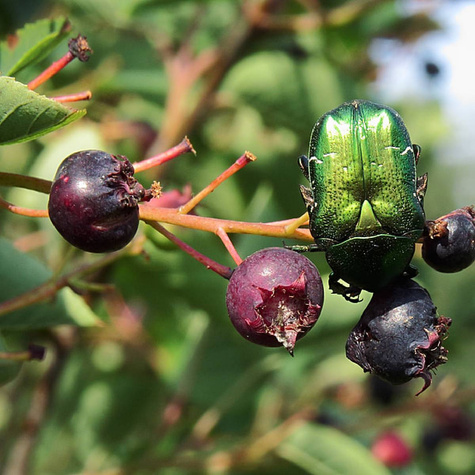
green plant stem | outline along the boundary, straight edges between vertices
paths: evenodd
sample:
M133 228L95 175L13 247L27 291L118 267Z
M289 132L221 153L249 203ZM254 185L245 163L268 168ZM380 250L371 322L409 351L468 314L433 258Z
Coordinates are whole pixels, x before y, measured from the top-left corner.
M140 211L140 218L146 222L158 222L177 225L183 227L211 232L216 234L220 228L227 233L249 234L290 239L294 239L308 241L314 241L308 229L299 229L292 230L288 220L286 225L263 223L255 223L214 218L183 214L179 213L177 209L156 207L147 203L139 205Z
M9 352L0 352L0 359L19 362L24 362L34 360L43 360L45 353L45 348L41 346L37 345L30 345L28 349L23 351Z
M308 223L309 219L308 213L306 212L300 217L287 222L283 222L281 223L285 226L286 232L291 233L295 231L301 226Z
M31 190L36 191L43 193L49 193L52 185L51 181L33 177L19 174L12 173L0 172L0 186L13 187L17 187Z
M222 219L198 216L194 215L181 214L178 209L158 207L144 203L139 206L140 212L140 219L150 224L154 222L162 222L188 228L211 232L218 235L222 232L228 233L249 234L300 240L309 241L313 241L308 229L294 228L291 223L292 220L286 220L287 225L267 223L257 223ZM0 197L0 207L19 215L37 218L48 218L48 210L36 210L17 206L10 203Z
M56 394L55 390L65 367L70 350L74 343L73 339L66 339L58 336L54 338L53 343L55 347L52 360L34 388L30 398L27 412L24 416L25 423L19 425L10 423L8 434L11 440L11 445L8 458L2 464L2 475L15 475L31 473L32 459L38 439L38 434L45 426L45 418L49 415L52 408L52 398ZM17 436L12 438L12 433ZM12 404L16 402L12 398ZM76 330L70 329L71 333Z
M69 285L70 280L92 273L110 264L122 256L131 252L128 246L122 250L105 255L91 263L85 264L68 273L58 277L57 279L48 281L16 297L0 303L0 317L6 314L24 307L41 302L48 299L53 298L56 293L63 288Z
M30 351L26 350L27 351L11 352L0 352L0 359L3 360L15 361L20 362L27 361L31 360L31 355Z
M250 234L308 241L314 241L307 229L295 228L295 220L299 223L302 218L298 218L291 220L286 220L279 223L256 223L205 217L180 213L178 209L158 207L146 203L139 205L140 213L140 218L147 223L158 222L166 223L188 228L211 232L218 235L222 232L229 233ZM36 210L17 206L10 203L0 197L0 207L20 216L48 218L48 210Z

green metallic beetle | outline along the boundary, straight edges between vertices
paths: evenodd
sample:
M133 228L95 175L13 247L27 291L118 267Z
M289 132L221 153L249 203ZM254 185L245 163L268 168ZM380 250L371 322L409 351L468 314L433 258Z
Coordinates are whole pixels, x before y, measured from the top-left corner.
M415 248L415 243L422 236L425 220L423 199L427 184L427 175L416 178L416 165L420 152L420 147L411 143L408 132L399 114L391 108L362 100L356 100L343 104L323 115L313 127L309 148L309 158L303 156L299 158L299 164L311 187L301 186L301 191L309 216L309 228L316 243L309 246L293 246L295 250L324 251L328 263L333 271L329 279L330 289L351 301L358 301L361 289L373 292L384 287L397 277L405 274L413 276L418 272L410 264Z

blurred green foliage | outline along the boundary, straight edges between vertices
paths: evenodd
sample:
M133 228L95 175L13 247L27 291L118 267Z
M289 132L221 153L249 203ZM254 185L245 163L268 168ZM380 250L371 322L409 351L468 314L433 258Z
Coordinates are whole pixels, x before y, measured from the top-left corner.
M316 327L297 346L294 359L283 349L260 348L245 341L232 329L225 308L226 281L160 239L146 239L143 254L121 258L74 287L106 325L93 328L62 327L19 333L11 329L3 333L10 348L22 348L31 340L48 346L48 360L23 366L19 376L0 391L0 472L11 474L121 473L178 475L191 473L276 474L392 473L371 456L370 445L378 434L389 429L400 432L414 451L413 463L401 473L474 473L473 433L475 383L472 373L475 301L473 268L456 275L437 274L416 257L420 283L429 290L440 312L454 320L446 345L450 361L439 369L432 387L416 399L413 395L422 387L419 381L395 388L369 377L345 358L345 340L369 301L369 293L359 305L326 293L323 312ZM305 211L297 186L304 182L295 159L306 151L311 128L319 115L354 97L378 100L370 84L379 75L368 49L378 37L409 43L438 26L426 15L405 16L397 0L334 1L62 0L30 2L35 8L16 8L13 1L0 4L0 33L3 37L37 18L68 16L74 32L86 35L94 52L87 65L73 63L40 89L45 94L91 89L94 97L86 106L89 115L67 128L31 142L0 148L0 169L50 179L65 156L80 149L99 148L137 161L176 144L187 134L197 152L137 177L145 183L158 178L166 191L190 184L197 193L247 149L259 158L217 189L197 210L201 214L222 218L265 222L297 217ZM433 161L433 148L445 126L436 100L389 104L401 113L414 141L423 147L419 170L430 174L426 206L428 217L435 218L453 209L456 189L451 168ZM91 258L68 248L47 220L23 218L0 211L2 236L18 245L21 238L31 245L40 236L45 245L34 245L17 269L29 275L31 265L44 277L88 262ZM178 236L203 253L230 267L233 262L216 236L189 230L173 229ZM1 189L2 196L18 205L45 208L46 198L30 191ZM243 258L261 247L281 244L270 238L241 235L232 239ZM18 73L17 80L26 82L65 52L62 44L45 60ZM323 256L311 255L326 281L328 269ZM32 306L26 309L32 319L44 307ZM15 266L4 259L2 272ZM144 224L139 238L150 235ZM17 372L8 366L7 380Z

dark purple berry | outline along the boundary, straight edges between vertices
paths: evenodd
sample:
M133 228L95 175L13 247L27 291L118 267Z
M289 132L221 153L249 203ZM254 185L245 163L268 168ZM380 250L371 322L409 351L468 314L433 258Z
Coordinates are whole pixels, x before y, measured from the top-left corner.
M434 221L428 221L426 224L427 234L423 240L422 251L422 255L425 262L439 272L450 273L461 271L471 265L475 260L475 207L466 207L454 211Z
M34 360L38 360L40 361L44 360L46 352L46 348L43 346L35 344L31 344L27 347L30 353L30 359Z
M438 407L434 414L436 420L441 433L444 438L453 440L466 441L472 440L475 434L474 421L472 418L470 413L461 407L459 407L447 404L442 407Z
M92 252L111 252L122 248L132 240L136 233L139 221L138 202L143 198L145 190L133 177L134 170L132 165L125 157L115 156L96 150L88 150L72 154L63 161L58 169L50 194L48 207L50 219L57 230L68 242L82 250Z
M445 403L437 404L432 412L432 419L422 435L421 444L426 451L430 452L434 452L440 444L447 440L468 441L472 441L475 433L474 421L470 413L463 408L447 401Z
M237 330L245 339L260 345L274 347L282 345L292 354L296 341L305 335L315 324L320 314L323 301L323 291L322 280L316 267L308 258L288 249L282 248L267 248L256 252L247 258L234 270L227 289L226 302L230 319Z
M346 353L348 358L362 367L364 371L372 373L393 384L402 384L416 377L422 377L425 383L419 394L430 386L432 377L430 371L447 361L447 351L442 345L442 340L452 320L442 316L438 317L435 307L428 292L414 281L407 278L402 278L380 291L375 293L358 323L351 332L346 345Z

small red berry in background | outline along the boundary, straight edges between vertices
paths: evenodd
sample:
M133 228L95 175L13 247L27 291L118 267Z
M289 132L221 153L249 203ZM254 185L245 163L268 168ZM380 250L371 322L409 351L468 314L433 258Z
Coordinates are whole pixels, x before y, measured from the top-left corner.
M382 433L378 436L371 447L371 451L374 457L388 467L395 468L405 467L411 463L412 459L412 451L408 444L401 436L394 432L390 431Z

